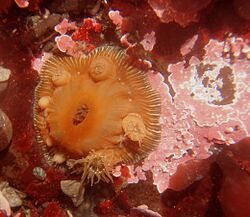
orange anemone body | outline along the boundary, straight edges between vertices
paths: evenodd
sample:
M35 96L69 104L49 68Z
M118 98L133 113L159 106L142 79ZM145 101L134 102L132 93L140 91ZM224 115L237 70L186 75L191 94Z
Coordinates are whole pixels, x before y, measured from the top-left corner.
M116 48L108 47L103 47L97 49L87 56L78 58L72 57L53 57L49 59L43 64L41 72L41 80L37 87L35 92L34 119L38 142L52 146L61 147L70 153L76 154L85 157L92 151L105 158L108 164L113 166L120 162L133 162L138 160L146 155L159 144L160 138L160 126L159 122L160 112L160 98L158 93L152 89L146 77L146 73L135 68L127 64L127 57L124 52Z

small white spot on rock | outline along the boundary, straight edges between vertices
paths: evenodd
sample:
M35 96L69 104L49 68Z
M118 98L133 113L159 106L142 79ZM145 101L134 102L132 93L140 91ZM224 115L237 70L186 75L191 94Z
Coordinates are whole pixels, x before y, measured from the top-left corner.
M233 127L229 127L225 129L225 133L229 134L234 132L234 128Z

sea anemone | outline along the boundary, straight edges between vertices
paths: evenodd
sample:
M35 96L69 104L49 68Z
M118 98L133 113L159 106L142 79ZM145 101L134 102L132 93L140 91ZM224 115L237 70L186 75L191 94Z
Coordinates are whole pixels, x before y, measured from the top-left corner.
M74 158L74 160L70 160L72 168L78 173L82 173L82 182L94 184L102 180L107 182L112 180L110 173L116 164L123 163L131 164L143 158L159 144L161 136L160 125L159 121L161 110L160 95L152 89L147 79L146 73L128 64L128 56L122 50L112 47L102 47L96 49L87 56L79 57L52 57L45 61L41 70L41 79L35 91L34 117L37 139L38 143L44 145L49 149L54 148L62 150L66 153L69 158Z

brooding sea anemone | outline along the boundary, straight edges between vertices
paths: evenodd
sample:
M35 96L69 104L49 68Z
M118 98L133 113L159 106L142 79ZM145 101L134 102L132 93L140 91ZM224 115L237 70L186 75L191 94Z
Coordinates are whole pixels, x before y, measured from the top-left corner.
M147 79L146 73L128 64L128 58L122 50L112 47L102 47L95 50L87 56L81 57L50 57L43 65L41 71L41 79L35 91L34 118L38 144L46 145L49 149L54 148L64 152L71 163L72 168L77 173L82 175L82 184L92 183L91 185L99 182L100 180L108 182L113 179L110 173L116 164L122 163L131 164L143 158L159 144L161 136L160 124L159 121L161 110L160 95L152 89Z

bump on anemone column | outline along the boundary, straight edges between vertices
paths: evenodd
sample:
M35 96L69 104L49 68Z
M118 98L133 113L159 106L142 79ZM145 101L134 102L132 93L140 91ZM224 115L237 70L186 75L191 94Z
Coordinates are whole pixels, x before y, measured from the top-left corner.
M82 175L81 181L84 185L88 183L94 184L99 182L100 180L108 182L113 179L110 173L116 164L122 163L131 164L145 157L159 144L161 135L159 119L161 112L161 106L160 97L158 93L152 89L147 79L146 72L140 70L132 66L128 61L127 55L120 49L113 47L101 47L96 49L87 56L79 57L50 57L43 65L41 71L41 79L35 91L34 116L34 121L38 143L44 146L49 154L51 149L63 151L73 171Z

